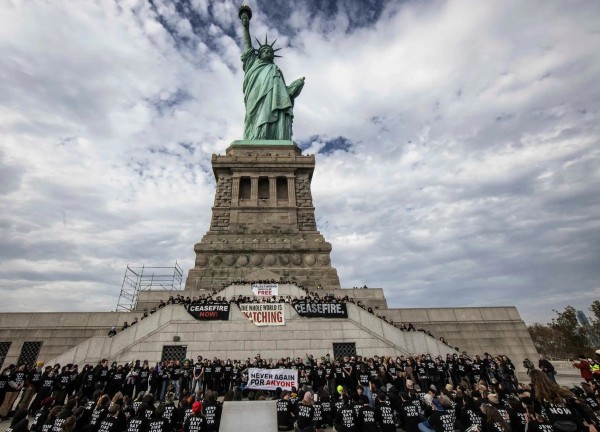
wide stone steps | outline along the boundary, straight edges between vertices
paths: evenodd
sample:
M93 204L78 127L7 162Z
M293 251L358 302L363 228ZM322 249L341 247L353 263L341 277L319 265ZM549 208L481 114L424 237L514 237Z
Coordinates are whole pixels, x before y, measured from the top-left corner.
M249 321L236 305L232 304L228 321L197 321L188 313L183 305L169 305L113 337L103 336L92 337L49 362L62 364L73 363L79 364L94 363L103 358L120 362L138 360L161 361L163 345L185 345L187 358L200 354L206 357L241 359L252 357L260 352L263 357L303 357L306 352L321 356L331 352L333 342L355 343L357 353L363 355L408 355L420 353L429 353L436 356L454 352L452 348L421 332L404 332L365 310L351 303L347 303L348 319L307 318L299 316L291 305L284 304L285 326L258 326ZM248 285L238 285L227 288L218 294L227 299L240 295L247 296L252 294ZM305 295L304 291L293 285L280 287L280 295L298 297Z

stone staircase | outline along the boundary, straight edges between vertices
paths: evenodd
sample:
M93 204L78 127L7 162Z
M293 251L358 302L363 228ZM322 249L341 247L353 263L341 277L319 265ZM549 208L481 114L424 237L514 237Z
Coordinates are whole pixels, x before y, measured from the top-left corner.
M408 355L427 352L435 356L454 352L452 348L421 332L404 332L354 304L347 303L348 319L307 318L299 316L290 304L284 305L286 321L285 326L257 327L242 314L236 305L232 304L229 321L198 321L188 314L183 305L169 305L113 337L103 336L92 337L53 359L48 363L75 363L80 365L94 363L103 358L122 363L139 359L154 362L161 360L163 345L186 345L188 359L200 354L206 357L241 359L253 356L260 352L263 357L303 357L307 352L319 356L332 352L332 342L355 342L357 353L363 355ZM233 285L220 292L221 297L229 298L240 295L252 296L250 285ZM300 297L306 293L294 285L279 286L279 294L285 296Z

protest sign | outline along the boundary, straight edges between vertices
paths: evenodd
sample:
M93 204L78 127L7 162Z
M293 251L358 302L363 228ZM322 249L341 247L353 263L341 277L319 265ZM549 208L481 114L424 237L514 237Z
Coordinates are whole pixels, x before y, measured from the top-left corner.
M277 296L278 294L278 284L252 284L251 287L254 294L254 295L259 296Z
M264 326L285 325L284 312L284 304L276 303L243 303L239 305L240 311L246 315L256 326Z
M342 303L330 303L322 302L314 303L301 301L293 304L293 307L300 316L307 317L334 318L347 318L348 316L346 304Z
M275 390L279 387L283 390L291 390L293 386L297 388L298 386L298 371L293 369L271 369L249 368L248 371L248 381L247 388L250 389Z
M191 304L186 307L188 313L198 320L228 320L229 318L230 304L226 303L216 303L212 304Z

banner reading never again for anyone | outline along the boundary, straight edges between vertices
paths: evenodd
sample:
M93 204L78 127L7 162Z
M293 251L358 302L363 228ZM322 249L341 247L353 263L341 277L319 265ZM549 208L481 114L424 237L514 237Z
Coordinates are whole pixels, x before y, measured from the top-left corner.
M239 305L240 311L246 315L256 326L266 326L285 325L284 312L284 305L279 303L244 303Z
M336 318L347 318L348 316L346 304L340 303L319 303L301 302L297 302L292 305L296 311L300 316L307 317Z
M283 390L290 390L294 387L298 388L298 371L293 369L271 369L249 368L248 371L248 383L247 388L252 389L271 390L275 390L279 387Z
M220 304L191 304L186 307L188 313L198 320L228 320L229 318L230 304L226 303Z

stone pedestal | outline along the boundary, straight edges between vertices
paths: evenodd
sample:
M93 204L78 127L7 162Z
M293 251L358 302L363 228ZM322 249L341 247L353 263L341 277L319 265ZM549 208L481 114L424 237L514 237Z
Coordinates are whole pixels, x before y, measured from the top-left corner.
M291 141L235 141L226 151L226 155L212 155L212 165L217 185L210 229L194 249L196 253L195 267L189 271L185 290L210 289L219 289L235 280L243 280L250 274L262 269L268 270L278 275L283 279L292 280L310 289L320 285L325 288L335 289L340 287L337 271L331 265L331 246L317 230L310 186L315 165L314 156L303 156L299 148Z

